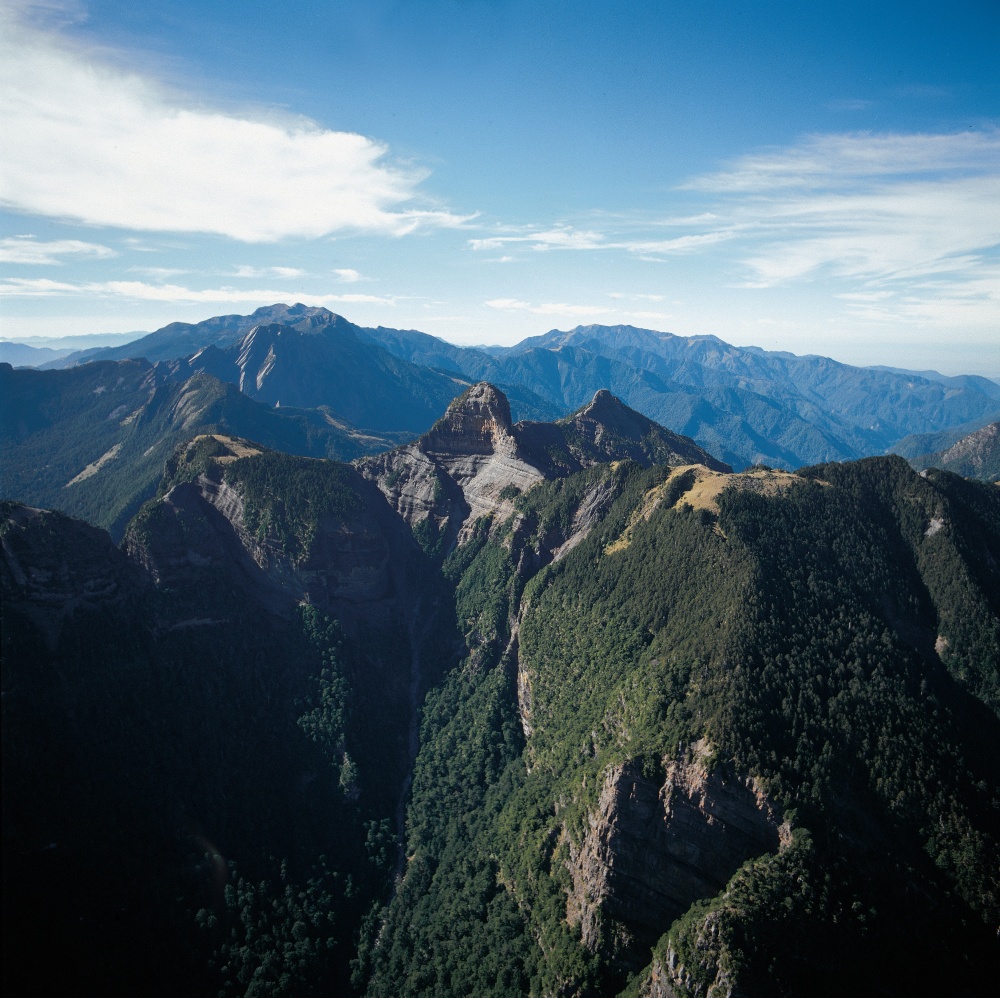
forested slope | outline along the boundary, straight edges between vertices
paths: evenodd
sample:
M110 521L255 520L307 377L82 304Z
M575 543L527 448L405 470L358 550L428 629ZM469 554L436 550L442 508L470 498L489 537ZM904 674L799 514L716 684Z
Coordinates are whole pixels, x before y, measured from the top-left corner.
M974 992L992 983L1000 915L1000 489L940 471L917 475L900 457L737 475L698 464L650 467L627 458L595 463L504 491L453 548L421 548L399 510L355 467L288 456L233 437L203 433L174 452L156 495L130 523L120 550L97 528L12 502L2 505L5 984L9 993L65 992L84 979L102 993L304 995L816 995ZM452 410L454 440L439 427L435 455L458 440L476 460L490 461L520 432L485 385L476 410ZM634 419L622 406L592 423L564 421L573 448L599 438L618 455Z
M231 438L201 437L175 456L159 498L147 504L131 524L120 552L103 532L73 519L11 503L2 505L4 842L4 980L8 994L69 993L83 980L93 993L143 995L323 994L348 990L353 941L372 903L386 899L396 867L396 820L411 761L413 711L423 675L436 667L435 588L416 543L379 494L348 466L272 453Z
M428 705L409 821L409 868L372 961L371 994L578 993L706 994L710 986L748 994L905 994L934 985L946 990L988 981L998 915L998 651L1000 503L996 490L941 473L921 480L898 458L808 469L802 476L734 476L714 498L691 471L605 469L618 496L605 520L563 558L532 576L530 565L547 561L541 535L568 523L595 479L540 485L521 500L523 520L489 531L452 559L459 609L473 653Z

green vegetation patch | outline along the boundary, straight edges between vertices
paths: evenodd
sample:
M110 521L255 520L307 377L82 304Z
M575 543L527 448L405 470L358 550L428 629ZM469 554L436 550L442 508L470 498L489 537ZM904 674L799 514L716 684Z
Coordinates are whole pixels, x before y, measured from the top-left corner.
M354 469L339 463L293 457L275 451L257 456L239 459L225 467L224 481L239 491L244 500L244 519L247 530L262 540L270 536L278 539L286 553L296 561L307 557L320 520L327 517L344 522L358 515L363 507L363 501L358 492L359 477Z

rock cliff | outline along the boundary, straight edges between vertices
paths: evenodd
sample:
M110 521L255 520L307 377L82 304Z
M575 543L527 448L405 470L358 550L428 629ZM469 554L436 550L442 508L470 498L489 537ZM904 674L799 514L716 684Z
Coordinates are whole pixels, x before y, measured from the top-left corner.
M649 948L694 901L717 894L746 859L777 850L786 832L772 804L750 777L736 776L709 765L708 748L702 741L675 758L664 760L665 778L661 785L645 776L632 764L614 767L606 774L597 809L592 813L583 840L570 848L573 888L567 900L567 921L580 927L583 943L592 950L600 950L617 965L633 971L647 963Z
M505 394L487 383L479 383L452 402L442 419L415 443L357 463L362 475L378 484L390 503L413 528L424 520L433 526L435 536L444 536L446 549L464 541L476 520L485 515L515 512L511 499L544 477L542 470L524 457Z

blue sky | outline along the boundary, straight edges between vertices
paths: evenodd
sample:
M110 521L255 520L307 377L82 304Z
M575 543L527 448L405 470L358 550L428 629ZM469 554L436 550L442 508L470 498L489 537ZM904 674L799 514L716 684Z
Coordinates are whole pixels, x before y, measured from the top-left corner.
M511 343L554 327L623 322L684 334L712 333L734 343L833 356L844 361L1000 375L1000 4L987 2L830 4L718 2L553 3L473 0L268 3L0 0L0 135L0 336L11 337L149 329L281 301L323 304L361 324L419 328L457 342Z

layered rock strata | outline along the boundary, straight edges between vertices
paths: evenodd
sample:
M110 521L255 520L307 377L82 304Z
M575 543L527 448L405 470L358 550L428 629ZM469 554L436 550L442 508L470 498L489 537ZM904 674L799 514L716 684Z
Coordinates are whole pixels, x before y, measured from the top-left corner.
M571 846L570 870L574 886L567 900L567 921L580 927L583 943L591 949L600 949L627 970L636 970L647 961L649 948L695 900L716 895L747 859L777 850L786 832L771 802L757 788L752 778L727 774L706 764L707 746L700 743L686 753L665 762L666 776L661 786L646 777L631 763L608 770L598 804L581 843Z

